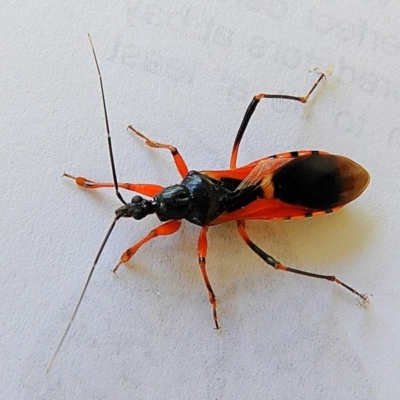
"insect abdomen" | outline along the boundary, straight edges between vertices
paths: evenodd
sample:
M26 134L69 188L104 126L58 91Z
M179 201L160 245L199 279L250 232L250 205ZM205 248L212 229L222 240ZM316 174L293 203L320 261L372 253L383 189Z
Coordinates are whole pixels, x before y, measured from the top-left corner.
M274 189L274 198L278 199L286 203L301 206L308 208L323 210L346 204L359 196L367 186L369 181L369 174L363 167L346 157L327 154L319 154L315 155L308 155L297 157L292 160L275 171L272 178L272 182Z

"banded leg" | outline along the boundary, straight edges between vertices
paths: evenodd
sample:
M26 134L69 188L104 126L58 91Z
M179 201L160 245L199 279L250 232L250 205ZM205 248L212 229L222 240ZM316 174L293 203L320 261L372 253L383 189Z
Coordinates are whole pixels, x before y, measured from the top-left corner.
M249 237L245 229L245 221L240 220L237 221L237 225L239 233L247 245L261 258L269 265L278 270L295 273L300 275L327 280L338 284L345 288L360 298L360 304L364 306L368 301L368 297L364 294L362 294L338 279L332 275L324 275L312 273L300 270L287 267L283 265L278 261L258 247Z
M181 226L181 220L171 220L161 225L149 232L144 238L128 249L121 255L120 260L113 270L114 274L117 270L121 264L128 262L141 247L150 240L162 235L170 235L178 231Z
M206 269L206 265L207 245L208 247L207 239L207 235L208 227L204 225L201 229L199 237L198 246L198 256L199 264L203 278L209 294L209 300L212 306L213 312L213 316L216 329L219 329L217 314L216 297L210 283L207 273Z
M133 126L129 125L128 128L134 133L140 137L145 140L145 144L153 148L163 148L168 149L171 153L178 171L182 178L186 177L189 171L187 166L184 160L178 151L174 146L166 144L159 143L152 140L148 138L143 134L134 128Z
M264 94L262 93L255 96L250 103L246 111L236 136L232 150L231 158L230 163L230 169L236 168L237 157L239 148L243 135L252 116L257 106L261 99L265 98L274 99L284 99L298 101L302 103L306 103L308 99L313 92L321 81L325 76L325 73L320 73L319 77L307 94L304 96L293 96L289 95L269 94Z
M154 184L145 184L123 183L118 183L118 187L148 196L152 197L165 188L161 186ZM88 189L111 188L115 188L114 183L102 183L94 182L86 178L82 177L78 177L65 173L62 175L74 180L78 186Z

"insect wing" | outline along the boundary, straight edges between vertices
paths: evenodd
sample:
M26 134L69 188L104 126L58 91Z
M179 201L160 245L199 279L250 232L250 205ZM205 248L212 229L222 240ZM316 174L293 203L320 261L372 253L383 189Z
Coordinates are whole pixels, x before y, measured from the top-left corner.
M267 160L262 160L255 166L244 180L240 183L236 189L237 192L251 186L268 185L271 180L273 168L273 164L277 161L273 159L265 159Z

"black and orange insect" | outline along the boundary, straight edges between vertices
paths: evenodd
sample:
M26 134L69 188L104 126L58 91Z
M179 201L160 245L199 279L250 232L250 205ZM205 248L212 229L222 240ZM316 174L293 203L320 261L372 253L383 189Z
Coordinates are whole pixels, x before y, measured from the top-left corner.
M305 103L325 76L322 72L316 82L305 96L296 96L273 94L260 94L254 97L247 109L236 136L232 150L229 169L223 170L189 171L185 161L175 147L151 140L131 126L127 128L144 140L145 144L151 147L170 151L182 180L179 184L166 187L154 184L118 183L115 167L101 75L94 49L91 42L94 57L99 76L108 138L108 145L113 179L113 183L97 183L86 178L65 174L80 186L88 189L115 188L116 194L123 205L116 210L114 219L100 247L70 321L55 354L61 346L75 316L101 253L117 221L121 218L131 218L139 220L154 213L162 223L146 236L124 252L115 268L114 272L124 263L128 262L145 243L158 236L172 234L178 231L183 219L201 227L198 242L198 261L212 308L215 328L219 329L216 298L206 271L207 233L210 226L232 221L236 221L238 232L246 244L263 260L275 269L335 282L358 296L365 303L368 298L333 276L317 274L287 267L267 253L251 240L246 230L245 220L287 220L321 216L338 210L361 195L369 183L369 174L363 167L346 157L315 150L294 151L265 157L241 167L237 167L237 156L242 138L248 124L259 102L263 99L286 99ZM130 202L126 202L118 189L126 189L137 193Z

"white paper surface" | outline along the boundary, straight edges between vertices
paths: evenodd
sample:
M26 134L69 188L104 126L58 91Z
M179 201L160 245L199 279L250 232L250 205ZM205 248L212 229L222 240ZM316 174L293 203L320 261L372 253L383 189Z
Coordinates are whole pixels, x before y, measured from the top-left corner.
M395 399L400 397L399 256L399 166L400 130L399 113L400 81L398 75L400 55L399 6L395 0L369 1L234 1L201 3L176 1L59 2L10 2L2 7L0 58L1 205L1 399ZM242 164L273 153L302 149L319 149L353 158L370 172L371 184L363 195L345 209L327 217L287 222L249 222L249 233L256 243L288 266L322 274L334 274L363 293L373 294L367 310L357 308L357 299L337 285L272 270L253 254L241 240L233 223L210 229L207 267L218 301L220 332L213 329L211 309L197 262L198 227L186 224L177 234L148 243L115 277L111 272L121 253L158 224L154 216L139 222L121 220L107 244L73 326L49 375L44 370L65 328L91 264L119 203L111 190L87 192L61 176L64 171L99 181L111 181L99 84L86 33L91 32L103 76L119 181L171 185L180 181L168 151L151 149L125 129L130 123L151 138L177 147L192 170L227 168L234 137L252 96L261 92L305 95L317 77L312 69L334 70L306 106L288 101L262 101L243 140L238 163Z

